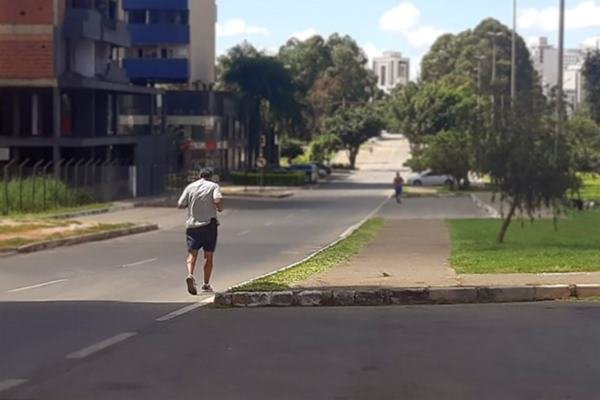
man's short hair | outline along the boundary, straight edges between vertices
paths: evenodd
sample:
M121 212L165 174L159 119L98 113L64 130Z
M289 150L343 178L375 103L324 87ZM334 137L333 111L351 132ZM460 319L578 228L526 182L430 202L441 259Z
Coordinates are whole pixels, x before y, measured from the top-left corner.
M210 179L213 175L213 171L209 168L203 168L200 172L200 178L203 179Z

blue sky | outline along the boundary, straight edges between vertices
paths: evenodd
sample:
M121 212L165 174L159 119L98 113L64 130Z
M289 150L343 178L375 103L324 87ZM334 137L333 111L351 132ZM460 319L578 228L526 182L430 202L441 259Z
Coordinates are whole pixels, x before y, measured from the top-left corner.
M296 35L303 39L313 33L328 35L334 32L352 35L371 57L385 50L400 51L417 63L438 35L447 32L457 32L473 27L484 18L492 16L507 24L512 24L512 0L414 0L410 1L388 0L217 0L218 6L217 48L219 54L246 39L259 48L275 52L289 37ZM584 43L595 46L600 37L600 0L567 0L567 22L566 41L568 47L578 47ZM556 43L558 19L557 0L519 0L519 33L529 42L540 36L548 36L551 43Z

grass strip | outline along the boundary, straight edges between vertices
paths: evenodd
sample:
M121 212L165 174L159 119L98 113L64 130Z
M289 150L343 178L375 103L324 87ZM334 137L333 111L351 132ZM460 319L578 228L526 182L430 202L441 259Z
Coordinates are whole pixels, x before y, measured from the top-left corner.
M60 239L63 239L81 236L89 234L100 233L132 227L135 224L127 223L121 223L119 224L100 224L90 227L72 230L73 231L55 233L39 238L27 238L17 237L1 241L0 242L0 250L6 250L34 243L42 242Z
M575 212L558 221L558 230L554 229L553 220L536 220L533 224L526 220L522 225L517 220L509 229L505 245L500 245L495 242L502 220L448 220L451 234L452 246L451 265L460 274L521 273L548 273L593 272L600 271L600 210L581 212Z
M347 238L301 263L291 268L263 278L260 278L242 286L232 289L233 292L279 291L291 289L292 284L303 281L311 276L324 272L348 260L355 255L364 247L368 244L373 241L384 225L384 219L376 218L367 221L357 230Z
M8 215L9 218L14 219L48 218L51 218L67 214L108 209L112 208L114 203L92 203L88 204L79 206L54 208L46 211L33 213L12 213Z

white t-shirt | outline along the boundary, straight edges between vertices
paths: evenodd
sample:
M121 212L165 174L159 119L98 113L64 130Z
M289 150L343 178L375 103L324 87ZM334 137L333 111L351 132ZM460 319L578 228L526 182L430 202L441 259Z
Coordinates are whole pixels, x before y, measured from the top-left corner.
M217 215L217 211L214 202L223 198L218 184L204 179L200 179L187 186L183 192L178 202L178 205L187 207L188 213L186 224L186 228L194 228L209 225L212 219L216 219Z

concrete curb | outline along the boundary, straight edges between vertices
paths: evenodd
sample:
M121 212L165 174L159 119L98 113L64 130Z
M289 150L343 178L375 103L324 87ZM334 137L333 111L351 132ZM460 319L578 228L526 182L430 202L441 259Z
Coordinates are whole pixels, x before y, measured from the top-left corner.
M482 209L493 218L496 219L501 219L502 217L501 215L495 208L484 202L478 197L474 194L470 193L472 194L469 195L471 199L476 205L478 207Z
M106 240L148 232L158 230L159 226L156 224L149 224L127 228L117 229L105 232L88 234L80 236L41 242L34 243L22 246L4 253L4 256L31 253L56 248Z
M529 302L576 299L582 299L594 297L600 297L600 285L542 285L538 286L493 286L471 287L404 288L390 289L317 289L295 290L276 292L234 292L216 293L214 303L218 307L234 308L255 307L308 307L331 306L341 307L352 306L427 305L445 304L504 303Z

